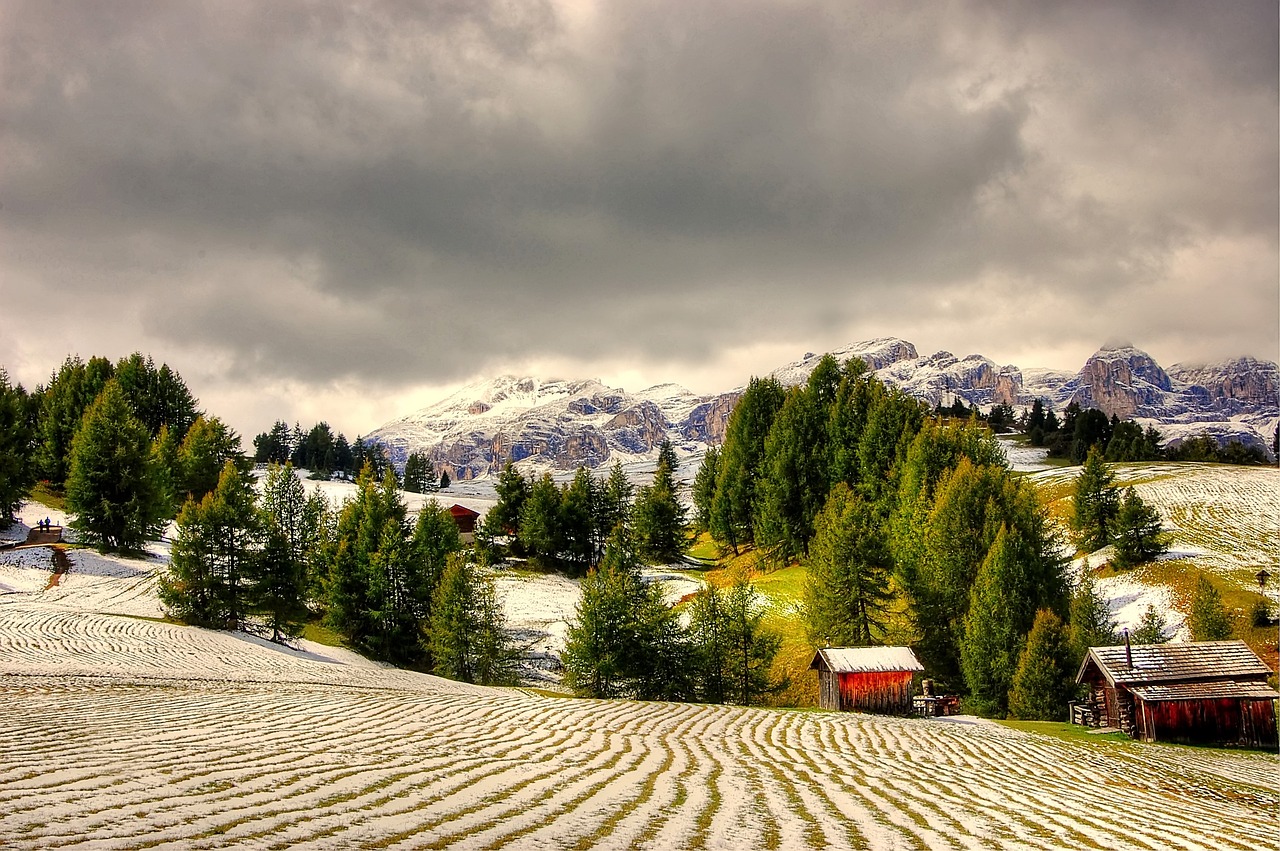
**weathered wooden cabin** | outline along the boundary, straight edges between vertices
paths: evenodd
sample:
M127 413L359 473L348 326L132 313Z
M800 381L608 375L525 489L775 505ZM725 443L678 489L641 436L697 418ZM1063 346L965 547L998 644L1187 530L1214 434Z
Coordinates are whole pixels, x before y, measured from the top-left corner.
M809 669L818 671L820 688L820 707L841 711L858 711L887 714L909 714L912 710L912 675L925 670L908 647L864 647L860 648L826 648L817 650Z
M1271 669L1243 642L1239 640L1090 648L1076 679L1090 688L1084 715L1087 724L1117 728L1140 740L1200 744L1228 744L1275 748L1277 744L1276 702L1280 695L1266 684Z

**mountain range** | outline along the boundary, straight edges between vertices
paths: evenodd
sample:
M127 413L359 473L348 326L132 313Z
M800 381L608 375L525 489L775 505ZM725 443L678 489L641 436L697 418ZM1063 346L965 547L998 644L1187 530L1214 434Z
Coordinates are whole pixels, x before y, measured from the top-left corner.
M401 466L410 452L423 452L455 481L495 475L509 460L529 469L562 470L652 460L664 439L691 452L722 441L729 415L743 387L703 397L670 383L635 392L609 387L596 380L549 380L509 375L470 384L439 402L379 427L365 438L387 448L394 463ZM957 356L945 351L922 357L910 341L881 337L829 352L840 361L861 358L878 378L931 405L950 405L956 400L985 409L1000 403L1023 409L1037 399L1059 412L1072 403L1158 428L1171 445L1195 434L1208 434L1221 443L1234 439L1270 452L1272 435L1280 422L1280 371L1275 363L1245 357L1212 364L1160 366L1146 353L1128 344L1104 345L1076 373L1002 365L980 355ZM810 353L769 373L785 385L803 384L823 355Z

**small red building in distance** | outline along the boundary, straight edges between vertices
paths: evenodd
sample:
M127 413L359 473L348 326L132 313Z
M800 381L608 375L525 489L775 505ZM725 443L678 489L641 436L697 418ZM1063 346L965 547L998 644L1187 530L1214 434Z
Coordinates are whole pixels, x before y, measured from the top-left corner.
M480 516L478 512L455 503L448 509L465 543L474 540L475 527Z
M822 708L841 711L859 711L886 714L909 714L912 710L913 675L924 670L909 647L889 647L835 648L818 649L809 668L818 671L820 688L819 703Z

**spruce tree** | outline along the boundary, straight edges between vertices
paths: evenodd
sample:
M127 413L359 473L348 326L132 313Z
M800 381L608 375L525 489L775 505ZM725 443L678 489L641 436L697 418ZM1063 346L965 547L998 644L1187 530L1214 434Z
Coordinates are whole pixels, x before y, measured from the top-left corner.
M1089 450L1075 484L1074 510L1071 524L1076 536L1077 547L1083 552L1092 552L1105 546L1111 542L1116 518L1119 511L1119 501L1114 485L1114 477L1107 468L1103 454L1098 448L1094 447Z
M578 573L584 573L593 564L599 543L596 539L597 527L596 518L599 499L599 485L585 467L579 467L571 484L562 492L559 515L559 523L563 540L564 552L571 567Z
M513 683L515 655L505 632L505 618L496 597L491 578L481 575L464 558L455 555L450 557L434 596L429 632L434 674L453 679L487 685L499 685Z
M753 530L757 505L757 487L762 473L765 451L764 444L774 420L785 399L785 393L777 380L752 378L730 415L720 459L719 477L711 513L712 534L714 538L737 553L741 545L754 543Z
M244 625L254 596L248 590L261 561L262 529L256 507L256 496L248 477L228 459L213 491L205 495L199 503L189 497L179 515L168 575L161 582L161 597L173 616L188 622L216 628L236 629Z
M781 645L781 638L764 625L765 612L759 596L751 584L741 577L728 591L723 607L728 631L726 677L727 692L732 701L740 705L756 704L764 696L777 691L785 685L771 678L772 663Z
M1220 593L1214 585L1202 576L1198 581L1197 586L1192 598L1187 623L1193 641L1218 641L1230 639L1234 632L1232 621L1222 601Z
M652 485L639 489L632 511L632 520L638 553L643 561L653 564L668 564L678 561L687 549L685 509L678 499L677 488L672 469L664 462L657 466Z
M1107 602L1098 592L1090 572L1086 567L1082 572L1080 582L1071 599L1068 623L1068 636L1074 659L1077 664L1083 661L1090 647L1112 646L1117 642L1116 625Z
M816 519L816 532L807 558L808 578L805 593L806 619L810 642L819 646L867 646L880 642L889 598L889 557L882 532L864 501L843 482L833 488L825 506Z
M1166 619L1163 614L1158 611L1152 603L1148 605L1138 626L1131 634L1131 640L1133 644L1157 644L1169 642L1170 637L1165 634L1168 628Z
M520 509L520 526L519 537L531 556L537 557L549 565L557 565L565 546L565 537L561 519L562 491L554 482L549 474L544 474L532 486Z
M66 495L68 508L77 516L72 524L90 542L96 543L104 550L139 551L147 536L156 530L165 513L164 499L151 462L151 439L144 425L135 418L117 384L109 381L87 411L72 443Z
M199 416L193 423L180 444L177 454L178 471L175 480L175 491L183 497L190 496L198 502L216 487L226 461L232 460L245 471L249 468L240 451L240 441L236 432L216 417Z
M308 614L306 600L312 576L317 567L322 544L325 506L309 499L291 464L282 466L273 463L269 468L262 489L260 521L265 535L263 552L254 567L249 591L254 612L265 618L266 625L272 629L272 641L299 634Z
M694 507L693 525L695 530L699 532L709 531L711 527L711 510L715 496L716 482L719 470L719 450L714 446L709 446L693 482L691 495Z
M34 453L35 449L34 404L21 385L12 385L6 372L0 367L0 522L12 521L15 512L36 481Z
M73 440L86 413L112 376L114 369L110 361L100 357L91 358L87 363L69 356L42 391L37 440L37 465L39 478L49 481L54 487L63 487L70 473L70 459Z
M1127 569L1152 560L1167 551L1168 543L1162 532L1162 522L1158 511L1141 499L1133 488L1125 488L1114 522L1115 563L1118 568Z
M1008 698L1009 714L1011 718L1026 720L1066 720L1067 705L1075 693L1074 676L1075 672L1065 628L1060 618L1051 611L1041 610L1037 614L1018 663Z

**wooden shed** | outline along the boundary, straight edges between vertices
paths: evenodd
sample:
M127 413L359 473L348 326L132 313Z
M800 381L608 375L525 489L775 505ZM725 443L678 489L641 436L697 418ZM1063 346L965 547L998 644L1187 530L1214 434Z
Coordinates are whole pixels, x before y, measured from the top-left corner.
M1076 679L1089 687L1085 716L1086 724L1118 728L1136 739L1193 744L1230 744L1275 748L1277 744L1276 701L1280 695L1266 684L1271 669L1243 642L1239 640L1090 648Z
M826 648L817 650L809 669L818 671L820 688L820 707L842 711L859 711L888 714L909 714L912 710L912 675L925 670L908 647L862 647L858 648Z

